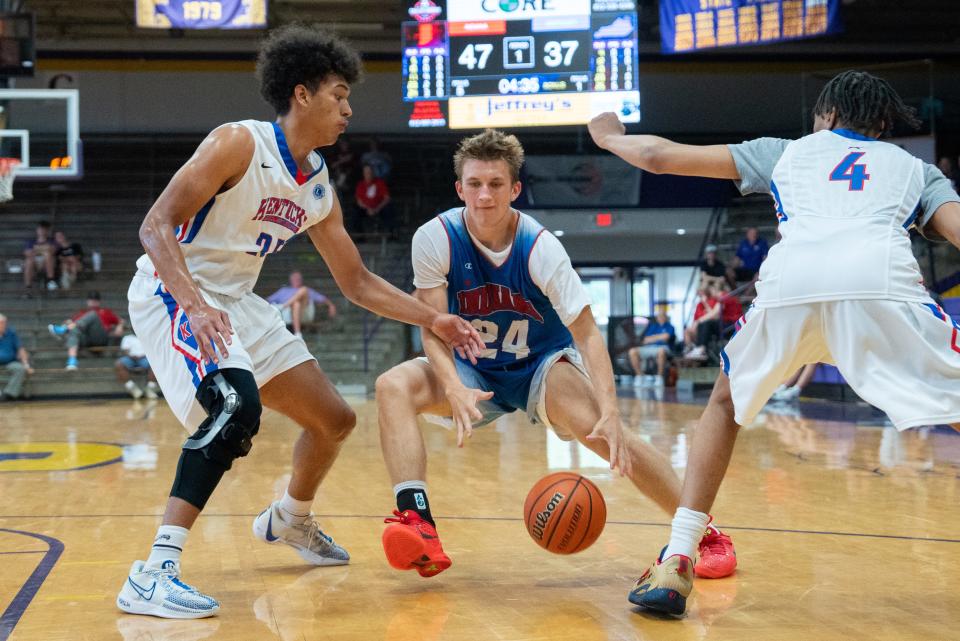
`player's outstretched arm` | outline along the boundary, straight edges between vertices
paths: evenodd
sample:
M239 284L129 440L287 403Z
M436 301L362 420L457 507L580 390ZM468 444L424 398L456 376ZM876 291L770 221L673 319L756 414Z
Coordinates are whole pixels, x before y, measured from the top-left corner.
M733 156L726 145L711 145L705 146L680 144L661 137L649 135L626 135L624 126L613 112L606 112L593 118L587 127L596 145L613 153L632 165L651 173L683 175L736 180L741 178L735 164Z
M595 322L591 309L588 305L568 327L580 352L594 389L602 416L587 439L601 439L607 442L610 450L610 466L622 474L629 475L632 467L631 456L622 435L622 426L617 401L612 366L605 342Z
M466 387L461 381L457 373L452 353L447 345L431 332L421 328L421 334L424 351L451 407L453 420L457 430L457 447L463 447L464 439L472 436L472 422L482 419L482 414L476 406L478 401L492 398L492 393ZM436 310L443 311L447 309L447 293L445 285L427 289L416 289L414 296Z
M477 331L468 323L459 317L440 312L393 286L366 268L355 245L344 228L342 211L335 194L332 212L324 220L308 229L309 237L330 269L338 286L345 296L354 303L384 317L427 328L445 342L460 350L473 362L485 347Z
M188 161L179 169L146 215L139 234L142 245L150 258L161 281L187 315L204 359L215 363L219 361L212 344L226 357L232 329L226 313L207 305L188 270L174 232L176 227L188 221L215 195L232 187L243 177L253 155L254 143L252 135L240 125L226 125L211 132Z

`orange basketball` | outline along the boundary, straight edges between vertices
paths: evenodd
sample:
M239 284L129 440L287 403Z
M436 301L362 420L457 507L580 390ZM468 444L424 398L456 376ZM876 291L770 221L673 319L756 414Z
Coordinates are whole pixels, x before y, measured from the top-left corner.
M606 506L602 494L593 482L579 474L568 472L559 472L548 475L536 483L527 495L524 507L524 519L528 532L535 542L543 548L557 554L572 554L584 550L594 543L604 528L606 517Z

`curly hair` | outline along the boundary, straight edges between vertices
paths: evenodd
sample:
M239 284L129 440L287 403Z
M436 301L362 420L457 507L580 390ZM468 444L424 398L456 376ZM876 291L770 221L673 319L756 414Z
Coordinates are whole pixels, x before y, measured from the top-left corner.
M847 71L837 75L828 82L819 96L813 110L814 115L824 116L836 109L837 122L861 132L873 132L888 133L899 120L911 128L917 129L922 122L917 118L915 109L905 104L901 98L886 80L865 72Z
M520 142L516 137L494 129L487 129L481 133L464 139L459 144L454 156L454 167L458 181L462 179L463 164L468 160L475 160L488 161L503 160L509 165L512 183L519 181L519 172L524 160L524 151Z
M290 109L290 99L296 86L302 83L313 93L330 74L340 75L349 85L355 83L361 75L362 64L359 54L341 38L317 25L291 23L270 32L260 49L256 67L256 74L260 84L261 97L274 108L278 115L285 115Z

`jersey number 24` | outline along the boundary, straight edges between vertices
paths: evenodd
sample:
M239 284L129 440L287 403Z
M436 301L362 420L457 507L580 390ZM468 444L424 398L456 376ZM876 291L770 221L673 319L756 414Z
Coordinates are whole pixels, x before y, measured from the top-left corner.
M513 320L509 326L501 344L502 352L514 354L517 360L528 356L530 350L527 344L529 325L529 320ZM485 344L496 343L499 336L499 327L495 322L478 319L474 319L470 322L477 330ZM498 349L487 348L479 357L484 358L495 359L498 355Z

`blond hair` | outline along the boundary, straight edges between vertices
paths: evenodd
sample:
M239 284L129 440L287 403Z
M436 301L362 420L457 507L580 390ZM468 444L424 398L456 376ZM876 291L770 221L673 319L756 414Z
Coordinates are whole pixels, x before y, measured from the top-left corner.
M482 133L463 139L459 144L454 156L454 168L458 180L462 179L463 166L467 160L491 161L502 160L506 162L510 169L511 179L514 183L519 181L519 172L524 160L524 151L520 142L516 137L494 129L486 129Z

